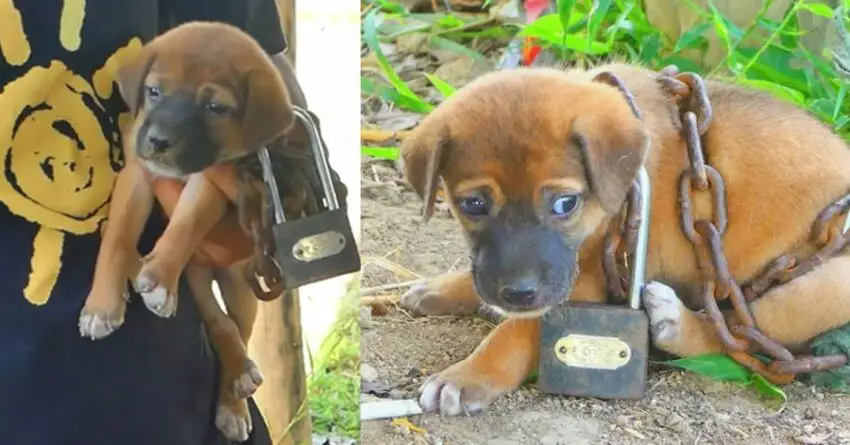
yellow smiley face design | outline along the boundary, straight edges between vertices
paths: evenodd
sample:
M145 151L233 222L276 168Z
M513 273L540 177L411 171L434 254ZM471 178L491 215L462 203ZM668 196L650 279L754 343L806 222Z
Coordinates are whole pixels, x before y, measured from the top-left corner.
M41 305L47 302L60 275L63 240L66 234L82 235L95 233L108 214L108 204L118 169L120 156L119 135L107 128L114 128L101 102L117 93L113 81L120 63L139 52L142 45L140 39L133 39L107 59L106 63L88 80L69 70L61 61L55 60L44 66L34 66L18 78L0 88L0 108L8 118L0 119L0 159L4 177L0 179L0 199L13 213L40 226L34 240L29 281L23 292L25 298L34 305ZM22 66L29 60L32 49L24 32L21 17L11 0L0 0L0 55L11 65ZM59 43L71 54L80 47L80 33L85 15L85 0L65 0L60 23ZM119 118L119 124L126 124L130 117L126 114Z

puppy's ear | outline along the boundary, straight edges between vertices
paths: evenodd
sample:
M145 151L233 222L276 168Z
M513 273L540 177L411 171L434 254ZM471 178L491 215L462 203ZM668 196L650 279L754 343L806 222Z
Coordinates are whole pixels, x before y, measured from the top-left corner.
M270 68L254 70L247 74L242 125L243 143L246 150L254 151L286 132L292 127L295 117L287 88L281 76L271 65Z
M423 218L427 222L433 214L441 171L447 155L449 145L447 136L441 132L434 132L429 129L420 127L409 137L402 142L400 149L401 153L400 164L407 180L417 194L424 201Z
M144 101L144 81L148 74L155 60L155 50L150 43L148 46L143 47L139 53L130 63L119 68L116 78L116 82L120 93L126 104L133 114L137 113L139 109Z
M611 119L609 115L582 116L573 121L571 141L578 149L582 160L589 189L597 198L604 211L612 214L618 212L644 160L649 140L649 136L642 124L640 112L633 97L619 77L609 72L603 72L594 77L593 81L610 85L619 91L623 102L629 106L632 116ZM617 112L612 110L607 113Z

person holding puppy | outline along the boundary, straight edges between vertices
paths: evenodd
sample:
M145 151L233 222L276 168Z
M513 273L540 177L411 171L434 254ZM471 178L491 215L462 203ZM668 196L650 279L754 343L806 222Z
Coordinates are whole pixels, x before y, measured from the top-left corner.
M29 445L103 444L148 445L223 445L227 442L214 425L218 371L194 304L183 304L174 319L159 319L140 304L129 304L125 325L110 338L94 342L79 336L77 317L91 285L102 226L108 213L111 191L122 164L122 129L131 119L114 81L119 67L133 58L148 41L167 28L189 21L221 21L240 27L254 37L273 59L287 82L294 105L307 107L291 67L283 56L286 46L274 0L231 1L227 0L116 0L97 2L78 0L0 0L0 143L4 173L0 182L0 244L4 245L0 263L4 285L0 303L0 433L3 443L25 443ZM201 252L223 267L251 253L230 240L239 227L235 220L224 220L213 230ZM138 250L148 253L165 226L163 211L172 212L183 186L177 181L159 181L155 186L163 208L153 211ZM271 444L268 433L255 405L251 402L254 430L247 444ZM191 300L187 286L181 285L181 297Z

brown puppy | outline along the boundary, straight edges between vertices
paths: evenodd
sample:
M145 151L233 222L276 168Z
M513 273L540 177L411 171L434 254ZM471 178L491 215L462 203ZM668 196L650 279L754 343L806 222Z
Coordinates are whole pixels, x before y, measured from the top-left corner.
M252 427L245 399L262 383L262 377L246 352L257 304L242 271L242 261L226 269L214 269L192 257L208 232L227 213L229 202L216 182L233 182L238 169L230 162L256 152L265 144L289 130L295 119L284 82L260 46L241 30L224 24L196 22L182 25L158 37L145 46L136 60L120 70L118 84L122 95L136 117L125 139L125 167L118 176L107 226L104 233L92 287L79 321L81 335L100 339L118 328L124 320L127 278L131 279L147 307L159 317L172 317L177 309L177 284L184 269L202 319L223 366L216 424L229 439L245 441ZM154 203L153 181L160 177L176 178L187 182L163 235L141 263L136 247ZM230 318L222 311L211 288L213 277L219 284Z
M423 385L420 402L425 410L454 415L482 409L496 397L518 387L538 364L540 315L563 300L605 302L607 290L602 264L604 234L613 215L618 212L641 165L645 166L652 184L651 215L644 303L650 318L654 343L662 350L685 356L725 350L700 308L700 277L692 247L681 230L677 199L679 177L688 166L687 147L672 118L678 114L675 97L657 82L657 73L633 66L613 64L589 70L523 69L488 74L471 83L428 115L402 147L405 172L416 192L426 201L425 216L431 215L436 185L442 178L451 206L468 240L472 256L472 271L446 274L409 290L401 304L419 314L471 314L483 301L513 315L496 328L468 358L429 378ZM707 160L725 177L729 221L723 244L731 273L740 283L760 272L773 258L795 251L806 242L817 213L850 190L850 151L844 141L806 112L763 93L714 81L706 82L715 116L703 145ZM845 251L800 278L770 291L749 305L758 327L764 334L792 348L803 344L827 330L850 322L850 258ZM644 121L635 117L622 92L594 76L606 70L618 75L634 95ZM698 210L712 207L703 194L694 203Z

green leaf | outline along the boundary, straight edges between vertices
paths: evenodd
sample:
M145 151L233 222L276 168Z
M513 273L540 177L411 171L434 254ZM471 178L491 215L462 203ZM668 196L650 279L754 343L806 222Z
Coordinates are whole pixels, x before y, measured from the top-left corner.
M711 11L711 22L719 39L722 41L725 46L728 53L732 53L734 44L731 39L730 32L725 19L714 6L710 1L709 4Z
M401 103L393 101L398 105L420 113L426 113L432 110L433 106L420 98L407 86L394 70L386 57L381 50L377 34L378 19L377 18L378 10L373 10L364 18L363 25L363 38L370 50L375 54L379 67L395 89L405 100Z
M819 116L819 118L826 122L830 122L832 115L834 107L834 103L830 100L826 98L819 98L813 100L808 103L806 108L810 111Z
M471 49L470 48L440 36L433 35L428 39L431 46L436 48L455 52L471 58L475 60L481 60L485 57L480 53Z
M749 69L747 75L753 78L757 78L774 82L800 91L807 95L810 90L808 81L803 70L791 68L791 64L794 54L772 46L764 49L760 54L758 59ZM758 50L747 48L741 48L737 53L744 63L749 63L752 58L756 56Z
M373 0L369 3L376 4L383 10L388 12L397 13L403 13L407 12L405 8L401 5L400 5L388 0Z
M835 101L835 105L832 116L833 122L837 119L840 112L846 96L847 92L847 84L842 84L840 88L837 96Z
M460 27L466 25L466 22L459 18L452 15L444 15L437 21L438 25L444 28L448 29L452 29Z
M841 115L836 120L834 124L834 128L836 132L841 131L844 127L846 125L850 122L850 116L846 115Z
M423 100L417 98L413 99L402 94L396 90L387 86L381 85L369 78L361 77L361 95L372 95L380 97L400 107L419 113L428 113L430 109L422 107ZM430 107L430 104L424 103Z
M456 92L456 90L454 87L433 74L424 73L425 75L438 91L442 94L444 98L448 98Z
M384 159L394 161L399 158L399 151L398 147L379 147L361 146L361 154L375 158Z
M780 400L784 403L787 402L787 395L783 390L767 380L762 376L758 374L753 374L752 379L752 383L759 394L765 397Z
M697 63L691 59L678 56L673 56L667 57L661 60L657 67L659 69L671 64L675 65L679 68L681 72L693 72L699 74L702 72L702 67Z
M519 37L532 37L549 44L562 49L567 49L584 54L597 55L606 54L611 50L612 44L607 42L593 41L589 42L585 39L574 34L565 32L561 26L559 17L553 14L549 14L541 17L530 24L526 25L517 35Z
M557 0L557 16L561 25L561 31L568 29L571 24L571 18L573 10L575 4L575 0Z
M719 380L740 382L744 383L748 382L752 373L727 355L723 354L706 354L701 356L688 357L665 362L663 364L676 367L707 376Z
M702 36L708 29L712 27L712 22L705 22L692 27L681 35L675 45L673 51L675 53L679 52L685 49L689 49L693 44L701 40Z
M537 369L533 369L526 378L526 379L523 384L535 383L537 381L538 377L538 371Z
M662 44L660 36L657 34L652 34L644 37L641 43L639 54L639 58L643 63L650 64L658 57Z
M797 90L780 84L768 81L752 79L740 79L738 83L771 93L780 98L799 105L804 105L806 98L804 94Z
M833 18L833 10L828 6L824 4L820 3L812 3L806 2L798 5L797 9L807 10L813 14L823 17L828 18Z
M612 4L612 0L597 0L593 2L593 6L590 12L590 19L587 26L587 36L588 40L592 40L596 36L603 21L608 11Z

